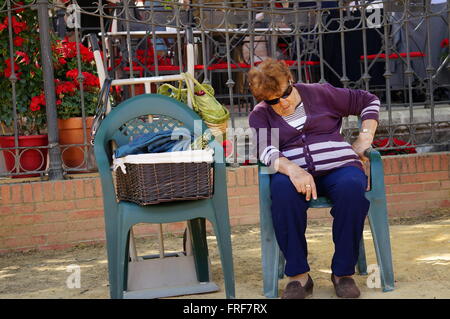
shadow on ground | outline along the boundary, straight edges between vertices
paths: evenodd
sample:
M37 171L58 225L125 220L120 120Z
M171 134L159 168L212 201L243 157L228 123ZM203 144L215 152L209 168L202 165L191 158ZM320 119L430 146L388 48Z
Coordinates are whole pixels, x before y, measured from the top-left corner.
M38 251L23 253L13 253L0 256L0 298L109 298L106 252L103 244L85 246L81 245L70 249L55 251ZM384 294L380 289L367 287L367 276L355 276L362 293L361 298L450 298L450 211L446 210L438 215L413 219L393 220L390 228L396 284L396 290ZM262 294L262 279L259 225L233 227L232 237L237 298L265 298ZM307 234L311 275L315 283L313 298L336 298L330 279L330 266L333 250L330 224L311 222L308 227ZM193 299L202 298L224 298L223 279L215 237L210 233L208 240L213 281L220 285L221 291L214 293L176 297ZM157 240L153 238L137 239L139 255L157 254L158 250ZM69 265L79 265L81 272L81 288L68 289L66 282L71 273L67 271ZM364 234L368 265L376 263L370 229L367 225ZM181 251L183 238L179 236L166 236L165 245L167 251ZM280 292L287 282L285 278L280 281Z

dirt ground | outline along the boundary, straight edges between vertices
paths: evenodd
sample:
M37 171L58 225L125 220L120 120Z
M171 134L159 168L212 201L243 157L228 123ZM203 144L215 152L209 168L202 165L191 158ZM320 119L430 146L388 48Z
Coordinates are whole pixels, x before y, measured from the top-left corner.
M103 244L85 246L81 245L70 249L55 251L38 251L23 253L13 253L0 256L0 298L109 298L106 252ZM450 298L450 209L423 218L392 220L390 229L396 285L396 290L384 293L379 289L367 287L367 276L354 276L362 292L361 298ZM232 237L237 298L264 298L262 291L262 276L260 250L260 238L259 225L233 227ZM309 247L309 260L311 272L315 285L313 298L336 298L330 278L330 264L333 251L330 223L318 223L310 220L307 232ZM176 297L178 298L224 298L223 279L214 235L209 235L208 239L213 281L221 287L220 291L213 293ZM66 279L70 274L66 267L72 264L81 265L81 288L69 289L66 285ZM138 239L137 243L139 255L156 254L158 249L157 239ZM375 255L370 232L370 228L366 225L364 233L368 265L376 263ZM182 236L166 236L165 245L168 251L181 251ZM280 281L280 292L287 282L285 278Z

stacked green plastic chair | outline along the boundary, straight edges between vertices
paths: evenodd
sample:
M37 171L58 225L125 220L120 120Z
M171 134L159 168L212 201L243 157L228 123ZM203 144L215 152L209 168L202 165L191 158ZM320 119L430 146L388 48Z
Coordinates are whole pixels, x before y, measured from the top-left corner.
M115 141L120 146L128 143L134 136L138 136L146 132L184 127L193 132L195 119L202 123L202 133L208 128L194 111L184 104L166 96L151 94L145 94L134 97L123 102L113 109L101 123L94 139L94 150L102 185L110 288L110 294L112 298L123 298L124 293L127 289L127 268L129 257L128 253L130 230L133 225L140 223L166 223L188 221L191 230L192 240L192 247L196 268L198 282L209 282L208 253L206 234L205 219L210 221L216 236L224 275L225 293L227 298L235 298L235 289L230 228L227 195L225 160L222 146L215 140L210 141L209 145L214 151L214 193L212 198L197 200L171 202L153 205L143 206L124 201L117 201L114 187L111 167L112 157L110 142ZM151 115L158 120L151 122L145 121Z

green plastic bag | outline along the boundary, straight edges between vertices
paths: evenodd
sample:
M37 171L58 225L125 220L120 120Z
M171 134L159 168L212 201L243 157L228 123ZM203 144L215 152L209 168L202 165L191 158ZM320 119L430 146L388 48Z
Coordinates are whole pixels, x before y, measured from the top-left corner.
M216 100L214 94L214 90L212 86L208 84L202 84L197 81L191 74L187 73L181 73L184 78L187 86L187 90L189 90L193 99L192 103L194 109L201 117L205 122L215 124L220 124L225 122L229 119L230 115L229 110ZM190 80L194 83L194 87L191 87L188 80Z
M188 73L182 73L186 83L187 88L183 90L181 80L178 88L167 83L160 86L157 93L160 94L171 97L186 104L187 104L188 89L192 94L193 100L193 108L205 122L213 124L220 124L225 122L231 117L228 109L218 102L214 96L214 89L211 85L199 83L193 76ZM193 88L189 86L189 79L195 84Z
M180 80L179 84L180 82L179 89L174 86L166 83L160 86L157 92L159 94L160 94L173 98L186 104L187 104L187 89L182 89L182 83Z

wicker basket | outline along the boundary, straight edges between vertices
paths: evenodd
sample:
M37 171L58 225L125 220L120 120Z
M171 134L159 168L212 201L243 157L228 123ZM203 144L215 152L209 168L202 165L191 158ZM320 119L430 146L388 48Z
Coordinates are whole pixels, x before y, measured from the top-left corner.
M130 156L115 160L116 191L118 200L129 201L141 205L148 205L181 200L192 200L203 199L212 197L213 191L213 174L212 161L183 162L182 160L177 162L163 163L139 163L135 160L130 163ZM152 162L152 155L159 155L164 153L157 154L145 154L146 161ZM116 164L118 160L121 161L121 165ZM175 153L186 153L184 152L172 152ZM122 169L118 169L120 165Z

